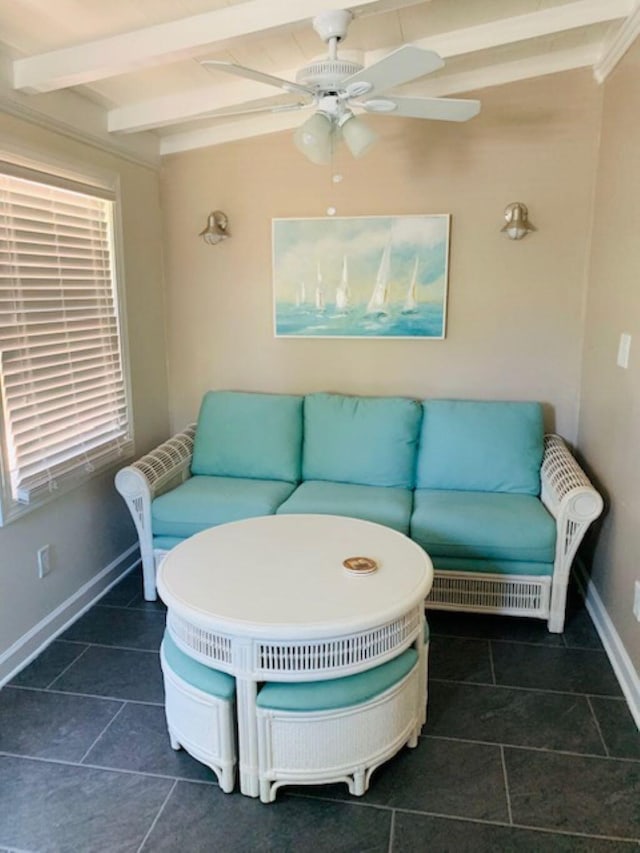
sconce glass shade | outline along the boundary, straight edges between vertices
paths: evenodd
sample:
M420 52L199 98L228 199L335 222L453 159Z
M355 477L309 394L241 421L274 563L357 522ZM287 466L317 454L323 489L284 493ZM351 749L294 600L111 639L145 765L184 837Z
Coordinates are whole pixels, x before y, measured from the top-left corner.
M295 131L294 142L297 148L312 162L319 165L327 164L331 161L333 124L330 118L322 112L316 112Z
M528 208L522 203L511 203L505 209L504 215L506 223L500 231L507 234L510 239L517 240L521 239L530 232L537 230L528 222Z
M340 126L343 138L352 155L356 158L363 156L377 139L378 135L359 119L351 113Z
M227 230L228 226L228 217L221 211L217 210L209 214L206 227L198 234L210 245L214 245L230 236Z

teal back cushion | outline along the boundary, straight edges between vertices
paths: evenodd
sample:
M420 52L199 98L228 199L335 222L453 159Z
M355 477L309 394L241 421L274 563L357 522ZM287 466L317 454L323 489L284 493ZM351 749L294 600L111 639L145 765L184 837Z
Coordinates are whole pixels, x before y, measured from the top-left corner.
M421 406L414 401L401 398L356 397L322 393L306 396L304 406L303 479L331 481L375 486L411 488L414 483L417 446L421 416Z
M423 416L417 472L417 488L518 493L536 495L540 494L540 470L543 453L543 427L542 410L539 403L526 402L441 400L428 400L423 403Z
M194 475L208 475L297 482L300 478L302 435L302 397L226 391L211 391L204 396L198 419L191 470Z

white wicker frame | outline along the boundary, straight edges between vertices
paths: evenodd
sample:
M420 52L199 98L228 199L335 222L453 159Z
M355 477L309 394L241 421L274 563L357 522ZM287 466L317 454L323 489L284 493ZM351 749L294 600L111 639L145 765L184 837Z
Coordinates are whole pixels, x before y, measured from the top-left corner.
M196 424L192 424L135 462L117 472L115 479L115 487L124 499L130 511L138 534L143 573L144 596L146 600L151 601L157 598L155 577L158 562L154 554L152 539L151 514L151 503L154 498L168 491L189 478Z
M257 706L258 737L258 763L260 798L263 803L274 802L278 788L287 784L315 784L345 782L351 794L361 797L368 788L373 771L406 745L416 748L423 721L424 693L421 697L425 676L421 672L423 662L419 659L410 672L388 690L361 704L339 709L311 712L292 712Z
M541 473L541 499L556 521L557 541L553 572L551 577L488 574L476 572L436 570L433 590L426 604L429 608L530 616L547 620L549 631L559 633L563 632L567 588L570 568L577 549L589 526L602 512L603 502L560 435L545 435L545 447ZM143 568L145 599L156 599L155 573L157 565L166 552L153 550L151 524L151 500L189 477L195 427L192 425L116 475L116 487L129 506L139 537Z
M228 793L233 791L237 764L234 703L207 693L191 685L178 676L166 659L163 646L161 646L160 657L165 689L165 711L171 747L175 750L183 748L192 756L212 769L218 778L221 789Z

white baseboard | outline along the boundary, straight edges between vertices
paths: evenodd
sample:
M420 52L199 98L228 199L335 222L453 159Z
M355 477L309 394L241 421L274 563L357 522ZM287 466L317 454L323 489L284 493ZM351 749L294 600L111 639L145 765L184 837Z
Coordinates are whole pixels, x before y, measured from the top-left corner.
M608 656L636 724L640 730L640 678L630 658L595 586L591 581L582 563L576 559L575 568L576 578L584 594L586 606Z
M0 656L0 688L42 652L48 645L91 607L117 583L140 563L140 557L136 555L132 562L131 557L139 551L136 543L120 555L20 638Z

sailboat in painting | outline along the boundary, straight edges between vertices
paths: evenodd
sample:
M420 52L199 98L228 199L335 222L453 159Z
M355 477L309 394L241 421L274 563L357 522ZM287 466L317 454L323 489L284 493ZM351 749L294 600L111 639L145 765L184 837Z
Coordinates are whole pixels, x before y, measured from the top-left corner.
M307 301L306 296L306 289L305 282L301 281L298 286L296 294L295 303L297 308L303 307Z
M419 263L418 258L416 255L411 281L405 298L405 302L401 312L403 314L413 314L417 312L417 307L416 288L418 265Z
M323 281L319 263L318 262L317 271L317 282L314 302L316 311L321 312L325 310L325 301Z
M336 309L340 311L344 311L349 308L350 302L350 291L348 281L348 271L347 258L345 254L343 259L343 263L341 280L336 290L335 301Z
M391 240L389 240L383 252L373 291L366 309L366 315L370 316L383 317L388 314L388 309L387 305L388 301L389 281L391 249Z

